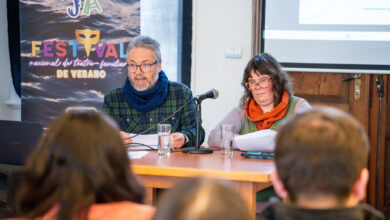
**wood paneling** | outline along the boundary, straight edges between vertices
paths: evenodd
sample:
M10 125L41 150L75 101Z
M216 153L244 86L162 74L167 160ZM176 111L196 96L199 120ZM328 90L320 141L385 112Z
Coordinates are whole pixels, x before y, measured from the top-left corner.
M383 198L383 211L388 219L390 219L390 94L390 81L388 75L385 79L387 80L385 84L388 88L385 88L385 94L384 100L386 101L384 104L384 110L386 118L386 120L381 120L384 122L383 124L385 131L385 136L384 140L385 144L383 155L383 159L381 161L383 165L384 169L383 170L383 194L382 192Z
M304 98L310 102L313 106L320 105L332 106L341 109L354 115L362 123L368 133L369 121L369 111L370 89L370 75L364 74L360 76L362 80L359 100L354 100L355 88L354 80L346 81L342 80L353 76L353 74L331 73L315 73L291 72L289 73L293 80L295 95Z
M371 147L369 160L370 180L368 187L368 202L372 205L383 211L384 207L384 162L386 158L384 154L385 145L386 113L386 101L387 95L386 91L382 100L382 109L379 113L379 98L377 88L376 80L378 77L378 75L371 75L371 82L370 86L371 90L370 105L370 130L369 135ZM377 158L378 146L378 126L381 122L380 139L380 158ZM378 160L380 165L380 171L377 170L377 164ZM379 172L379 181L377 181L377 172ZM386 86L387 81L387 77L384 78ZM378 193L377 190L377 185L378 187Z
M368 166L370 173L370 178L367 190L367 202L373 206L376 206L376 188L377 156L378 124L381 120L380 161L380 171L378 201L377 207L386 213L387 219L390 219L390 124L390 117L386 117L390 112L390 97L387 95L390 91L390 83L387 75L384 76L385 86L385 91L382 103L381 119L378 118L379 104L376 82L378 75L366 74L361 74L360 98L356 101L354 97L355 91L355 80L345 81L343 79L354 76L354 74L329 73L288 72L293 79L295 95L306 99L313 106L321 105L332 106L341 109L354 115L363 125L369 137L371 148L369 157Z
M304 98L309 101L312 106L324 105L329 106L335 107L343 110L347 112L349 111L348 100L349 102L349 82L343 82L342 79L351 75L339 74L326 74L312 73L292 72L288 74L293 78L293 80L295 95Z

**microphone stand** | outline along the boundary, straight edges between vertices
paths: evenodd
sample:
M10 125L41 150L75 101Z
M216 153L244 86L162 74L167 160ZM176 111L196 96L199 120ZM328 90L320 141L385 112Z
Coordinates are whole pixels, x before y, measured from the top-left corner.
M197 154L208 154L213 152L213 150L208 148L200 148L200 136L201 118L201 101L203 100L196 99L196 111L195 115L196 125L196 138L195 145L194 147L184 148L182 151L186 153Z
M375 205L376 209L379 209L379 191L380 183L379 185L380 175L380 159L381 139L381 127L382 105L382 101L384 90L384 86L383 75L379 75L379 76L376 80L377 87L377 91L379 99L378 119L378 125L377 130L378 128L377 135L377 152L376 175L375 200L376 200Z

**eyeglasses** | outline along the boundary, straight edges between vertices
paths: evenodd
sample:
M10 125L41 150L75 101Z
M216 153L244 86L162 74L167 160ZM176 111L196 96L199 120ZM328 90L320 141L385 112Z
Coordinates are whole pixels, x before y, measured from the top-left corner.
M271 80L270 78L265 78L261 79L257 82L253 80L251 80L244 84L248 87L248 88L253 89L257 87L257 86L264 87L262 88L267 87L268 87L269 84Z
M151 71L151 67L156 64L157 64L157 61L153 62L155 63L147 64L139 64L141 65L133 64L134 63L127 64L128 71L131 73L135 73L136 72L138 67L139 67L141 72L144 73L150 72Z

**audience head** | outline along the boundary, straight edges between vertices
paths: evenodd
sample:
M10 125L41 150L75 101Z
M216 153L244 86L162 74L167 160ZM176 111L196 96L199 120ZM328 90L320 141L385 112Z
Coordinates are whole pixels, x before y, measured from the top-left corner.
M26 217L32 218L42 216L54 206L59 206L58 219L71 219L82 210L95 203L106 203L118 201L131 201L139 203L143 202L144 189L130 169L129 159L116 125L108 117L93 111L70 111L63 114L52 123L28 159L25 169L24 177L17 203L20 214Z
M319 207L321 203L316 203L313 201L321 201L325 204L337 206L352 206L365 197L365 190L368 179L368 172L366 168L369 146L368 139L364 129L358 121L350 115L334 108L328 107L320 107L308 112L298 115L281 127L276 138L275 155L276 170L273 175L273 181L274 187L279 196L292 203L303 206L310 205L310 203Z
M263 87L262 85L255 85L249 81L259 81L261 77L265 77L271 81L268 82L271 94L270 95L275 107L280 103L283 94L286 90L291 97L293 94L293 89L292 85L291 80L287 73L283 71L281 66L276 59L267 53L263 53L255 56L249 61L244 71L243 78L241 84L245 90L243 97L241 99L241 105L244 106L249 98L255 98L255 101L258 102L254 96L255 91ZM253 79L255 78L259 78L259 80ZM268 87L264 85L265 89Z
M246 220L251 219L248 207L239 194L228 186L216 180L198 178L196 179L188 179L175 186L165 194L162 197L159 201L154 219L155 220L206 220L210 219L217 220L237 220L235 219Z

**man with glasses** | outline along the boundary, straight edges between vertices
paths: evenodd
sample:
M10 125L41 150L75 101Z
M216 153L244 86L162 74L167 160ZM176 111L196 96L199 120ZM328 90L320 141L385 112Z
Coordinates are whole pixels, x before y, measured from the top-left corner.
M160 44L155 40L146 36L137 36L130 41L127 50L127 66L128 76L125 81L124 85L109 92L104 98L103 110L117 121L121 129L121 134L126 145L131 143L130 133L138 134L147 130L171 115L181 107L186 106L165 122L171 124L171 133L172 138L170 146L176 148L194 146L196 136L195 103L192 99L192 92L188 87L180 83L169 81L166 75L161 69L161 63ZM200 136L200 142L202 143L204 139L204 131L201 127ZM145 133L156 133L158 129L154 128Z

